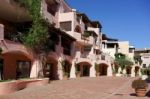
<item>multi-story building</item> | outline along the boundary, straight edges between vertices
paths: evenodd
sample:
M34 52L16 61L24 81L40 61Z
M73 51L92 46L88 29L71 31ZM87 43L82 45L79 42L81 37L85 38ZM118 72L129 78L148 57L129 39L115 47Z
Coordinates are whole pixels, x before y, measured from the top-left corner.
M129 43L129 41L119 41L116 39L108 38L104 33L102 39L103 39L102 44L102 51L108 55L109 55L113 58L111 59L115 59L115 54L120 53L124 54L126 57L127 58L134 63L135 63L134 60L134 50L135 50L134 46L130 46ZM140 68L138 64L134 64L133 66L128 66L123 70L123 74L126 74L133 77L137 75L140 75ZM118 73L121 72L121 68L119 68L118 71ZM115 66L114 68L116 68Z
M118 53L119 46L118 41L117 39L109 38L104 34L103 33L102 40L102 48L103 52L109 54L114 60L115 58L115 54Z
M43 16L52 26L49 27L49 32L50 36L49 40L54 43L50 46L52 50L49 52L46 66L43 68L41 68L41 61L37 57L34 51L28 48L22 44L17 36L21 34L24 28L28 29L31 25L32 20L28 14L28 13L24 7L18 6L18 3L13 0L0 0L0 47L2 48L1 63L3 63L3 79L12 79L28 77L38 77L40 71L42 71L45 77L49 77L52 79L62 79L64 72L68 73L70 78L75 78L76 66L78 66L82 76L86 76L95 77L95 64L98 64L100 68L100 75L105 75L112 76L112 71L111 66L112 62L109 57L102 57L101 52L102 52L101 48L102 36L101 31L102 25L97 21L91 21L85 14L77 12L76 10L69 7L67 3L63 0L42 0L41 12ZM65 63L65 67L63 68L61 63L62 61Z
M101 43L102 39L101 30L102 26L101 25L98 21L92 21L88 18L86 14L77 12L75 9L71 9L64 1L62 4L62 10L60 11L59 18L59 23L60 29L64 30L67 33L75 38L76 38L76 45L75 47L76 51L75 62L80 68L81 72L81 76L86 76L95 77L95 70L94 65L96 64L94 63L99 64L101 73L100 75L112 75L111 67L111 63L109 60L105 59L102 60L101 57L101 51L102 53L101 47ZM71 69L71 73L72 73L71 77L74 78L75 76L74 71L75 73L75 69Z
M138 64L139 65L142 70L143 68L143 71L145 74L150 75L150 49L148 48L144 48L146 49L135 49L135 58L136 64Z

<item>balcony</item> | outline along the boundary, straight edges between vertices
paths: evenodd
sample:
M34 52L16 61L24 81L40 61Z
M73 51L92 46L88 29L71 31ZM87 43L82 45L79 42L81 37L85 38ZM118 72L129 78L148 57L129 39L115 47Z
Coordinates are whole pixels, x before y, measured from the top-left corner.
M1 6L0 12L1 18L12 22L22 22L31 21L31 19L28 13L25 9L26 8L18 6L18 4L14 1L16 0L0 0L0 8Z

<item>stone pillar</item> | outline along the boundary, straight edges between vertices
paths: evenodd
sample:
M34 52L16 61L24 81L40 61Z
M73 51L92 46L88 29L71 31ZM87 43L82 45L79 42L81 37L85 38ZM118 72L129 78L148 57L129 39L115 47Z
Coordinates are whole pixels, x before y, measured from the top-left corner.
M94 62L93 60L92 65L90 69L90 77L96 77L95 73L96 75L95 66L95 60Z
M112 76L113 72L112 70L111 63L108 64L107 72L107 76Z
M62 59L60 58L59 57L57 66L58 68L58 77L61 81L63 78L63 69L61 63Z
M43 73L42 62L42 61L36 58L33 62L31 68L30 78L36 78L41 74Z
M75 66L75 60L73 60L72 63L70 74L70 78L76 78L75 71L76 73Z
M135 67L134 65L131 69L131 77L135 77Z
M4 40L4 25L0 24L0 40Z

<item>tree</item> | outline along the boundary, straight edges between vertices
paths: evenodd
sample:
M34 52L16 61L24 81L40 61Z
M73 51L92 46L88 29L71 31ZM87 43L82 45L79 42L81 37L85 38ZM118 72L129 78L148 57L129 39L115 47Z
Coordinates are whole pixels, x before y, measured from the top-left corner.
M115 53L115 60L116 62L120 67L122 71L128 66L134 65L133 64L133 62L127 57L126 56L126 55L121 53L117 53L116 55Z

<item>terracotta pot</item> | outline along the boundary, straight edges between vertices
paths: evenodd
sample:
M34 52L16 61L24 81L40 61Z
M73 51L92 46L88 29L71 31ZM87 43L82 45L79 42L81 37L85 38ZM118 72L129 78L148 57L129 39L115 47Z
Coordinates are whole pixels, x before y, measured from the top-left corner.
M96 77L99 77L100 75L99 71L97 74L96 72Z
M81 73L79 72L80 73L76 73L76 77L79 78L80 78Z
M63 80L68 80L68 76L66 75L64 75L63 78Z
M146 89L136 89L135 91L137 96L140 97L144 97L146 94Z

